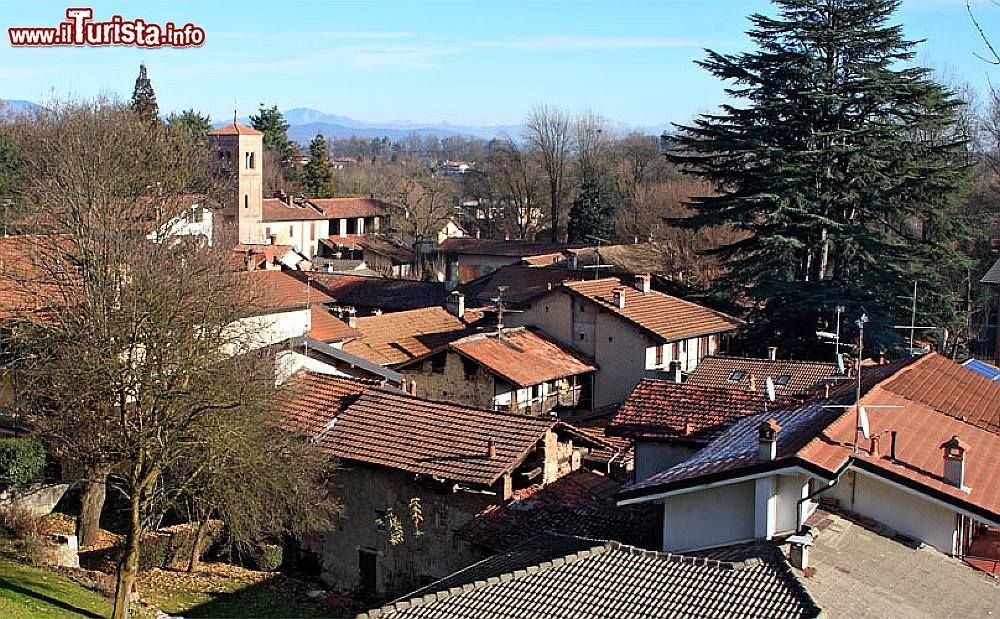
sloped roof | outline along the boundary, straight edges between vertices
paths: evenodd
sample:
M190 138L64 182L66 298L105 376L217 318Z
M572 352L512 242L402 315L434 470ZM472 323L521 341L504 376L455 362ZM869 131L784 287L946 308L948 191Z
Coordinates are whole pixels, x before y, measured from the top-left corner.
M975 359L970 359L962 363L963 366L972 371L985 377L993 382L1000 382L1000 367Z
M311 308L311 324L309 332L310 337L326 342L344 341L362 336L360 331L351 327L346 323L333 315L325 308L314 305Z
M447 239L439 245L439 252L447 254L484 255L512 257L516 258L546 254L558 253L570 248L582 246L559 243L513 240L481 239L467 237L453 238Z
M763 412L768 406L773 410L793 405L795 401L782 399L768 404L762 385L759 391L719 388L655 379L643 379L633 390L621 409L608 426L608 434L638 438L668 440L697 444L702 444L715 440L734 420Z
M602 539L615 539L626 543L641 544L649 541L649 532L657 528L653 518L646 518L642 509L616 507L613 498L621 487L616 481L598 472L580 469L546 485L538 484L516 491L511 500L501 505L492 505L472 519L457 533L461 538L495 552L507 550L542 532Z
M443 283L355 275L312 273L313 279L341 304L359 307L378 308L388 312L408 310L444 305L449 293Z
M262 200L262 222L272 222L314 220L323 220L327 218L323 212L313 206L307 201L297 204L290 204L278 198L268 198Z
M291 377L281 388L280 395L276 400L276 420L282 428L312 439L323 433L328 422L340 415L347 406L373 385L356 379L352 379L309 371L300 371Z
M490 304L499 294L498 287L505 286L504 301L507 306L517 306L550 290L566 281L583 279L587 278L587 272L556 267L537 267L521 265L506 265L489 274L465 284L461 289L467 294L470 302L474 301L480 304Z
M984 275L980 281L985 284L1000 284L1000 259L998 259Z
M333 427L317 444L332 456L403 470L415 474L433 475L461 482L490 485L506 472L517 466L558 422L550 420L478 409L449 403L431 401L382 389L373 389L364 393L341 413ZM488 454L488 444L492 438L496 448L496 456L491 459Z
M412 261L414 253L412 249L390 238L382 236L373 236L365 235L357 239L357 245L368 251L391 258L395 262L402 264L407 264ZM331 237L332 241L336 241L338 237Z
M539 384L544 382L591 372L597 369L593 362L578 353L566 348L536 332L523 328L504 330L502 339L495 333L477 334L451 342L449 347L457 353L474 361L515 385L525 387Z
M357 327L363 336L345 345L346 351L382 365L397 365L423 356L455 340L466 336L473 332L473 322L482 315L468 309L464 319L460 319L441 307L427 307L419 309L358 318Z
M738 388L746 389L750 386L751 376L757 389L763 392L768 376L775 382L775 392L779 394L794 394L802 392L837 374L836 364L827 362L746 358L718 355L711 355L700 361L688 378L687 383L711 387ZM779 384L778 377L788 377L788 381ZM741 373L734 377L734 372Z
M257 130L234 121L233 122L208 132L208 135L213 136L246 135L263 136L264 134Z
M327 303L334 301L315 281L308 283L305 277L295 275L290 271L268 270L240 273L252 291L252 306L258 309L285 309L300 306L303 310L308 304Z
M65 306L72 300L67 296L73 293L77 262L72 242L66 237L43 235L15 235L0 238L0 316L24 312L28 313Z
M366 197L343 197L339 198L312 198L308 201L322 212L324 217L328 219L355 218L384 215L388 209L389 205L377 199Z
M639 327L655 337L668 342L691 337L735 330L742 322L736 318L700 305L652 290L645 294L626 284L618 278L605 278L597 280L562 283L562 288ZM614 304L613 291L618 288L625 288L625 304L623 310Z
M614 542L594 541L592 547L519 569L373 610L362 616L398 619L480 619L484 617L544 617L548 619L601 619L683 617L765 617L773 618L818 617L821 611L796 578L782 556L774 552L767 561L757 558L735 563L644 550ZM510 561L504 554L473 566L477 573L489 572L489 561L509 565Z

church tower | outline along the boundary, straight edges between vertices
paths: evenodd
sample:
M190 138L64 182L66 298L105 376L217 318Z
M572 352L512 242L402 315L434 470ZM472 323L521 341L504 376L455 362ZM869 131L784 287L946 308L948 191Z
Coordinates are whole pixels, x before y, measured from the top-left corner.
M209 132L208 137L213 159L218 165L218 169L226 176L230 186L229 197L223 213L223 219L228 223L237 225L239 243L258 244L265 243L262 227L263 176L262 172L263 154L263 133L240 124L234 120L231 124Z

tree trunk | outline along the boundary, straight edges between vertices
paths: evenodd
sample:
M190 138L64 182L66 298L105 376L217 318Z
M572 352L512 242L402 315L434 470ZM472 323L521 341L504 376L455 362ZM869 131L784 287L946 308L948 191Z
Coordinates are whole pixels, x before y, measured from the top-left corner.
M140 517L140 501L139 492L135 492L130 504L130 519L123 556L118 565L116 573L117 579L112 619L128 619L131 596L138 572L140 544L142 532Z
M108 473L107 468L102 466L87 467L81 495L81 507L76 530L79 546L91 546L99 542L100 520L106 494L106 480Z
M207 517L200 519L195 533L187 571L190 573L197 571L200 563L200 557L209 520Z

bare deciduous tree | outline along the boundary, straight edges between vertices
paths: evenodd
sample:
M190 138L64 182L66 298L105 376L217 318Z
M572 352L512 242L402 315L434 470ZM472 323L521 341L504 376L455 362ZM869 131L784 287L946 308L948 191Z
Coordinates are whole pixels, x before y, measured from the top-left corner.
M555 242L560 240L562 210L573 147L573 139L571 121L569 115L560 109L545 105L538 105L529 114L525 122L525 140L536 150L549 190L551 240Z

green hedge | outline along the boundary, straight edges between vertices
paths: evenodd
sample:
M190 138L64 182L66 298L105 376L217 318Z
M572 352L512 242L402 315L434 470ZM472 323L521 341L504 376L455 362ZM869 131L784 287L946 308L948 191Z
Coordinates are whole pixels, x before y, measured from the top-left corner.
M0 442L0 483L4 483L20 485L32 480L46 465L46 453L42 444L36 440L20 438L2 438Z

